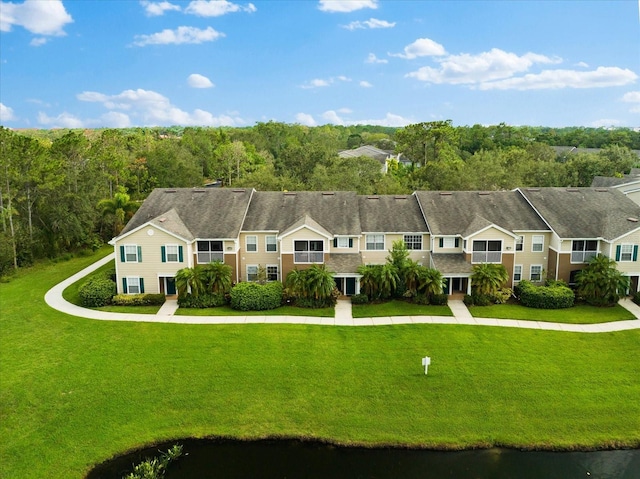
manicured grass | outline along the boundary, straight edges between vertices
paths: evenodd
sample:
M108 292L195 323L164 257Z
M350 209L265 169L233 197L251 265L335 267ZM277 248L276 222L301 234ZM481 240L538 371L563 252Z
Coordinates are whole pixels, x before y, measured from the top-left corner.
M249 315L270 316L280 316L284 315L295 316L326 317L334 317L335 313L334 308L320 308L316 309L295 307L296 306L283 306L272 310L254 311L241 311L235 310L228 306L220 306L222 307L200 309L194 308L180 308L176 311L175 315L192 316L245 316Z
M530 308L515 304L501 304L503 305L480 306L475 306L468 308L474 317L508 319L533 320L537 321L579 324L592 324L616 321L635 319L632 313L619 305L603 308L580 304L567 309L550 310Z
M151 305L141 306L121 306L109 305L107 306L92 308L92 309L109 312L120 313L127 314L125 313L138 314L148 314L153 315L157 313L161 307L156 305L152 306Z
M404 301L393 300L382 303L365 304L352 305L352 314L354 318L382 317L395 316L452 316L452 312L448 306L419 305L410 303Z
M442 325L411 325L355 328L302 325L191 325L84 320L57 312L44 305L44 291L94 260L86 258L35 268L0 286L0 478L81 478L92 465L131 448L171 439L217 435L250 438L289 436L326 439L345 444L389 444L453 448L496 445L558 448L640 446L640 330L600 334L588 334L489 327ZM419 359L428 354L433 360L426 377Z

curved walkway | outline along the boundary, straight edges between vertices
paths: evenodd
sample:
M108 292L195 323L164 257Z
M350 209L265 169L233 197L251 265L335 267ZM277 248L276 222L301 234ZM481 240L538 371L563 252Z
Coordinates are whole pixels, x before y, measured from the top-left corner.
M151 322L190 324L219 324L260 323L273 324L277 323L346 326L369 326L407 324L448 324L492 326L588 333L596 333L640 329L640 307L625 297L620 301L620 305L632 312L637 319L595 324L571 324L524 320L513 320L490 318L474 318L461 300L448 301L454 316L409 316L362 318L353 318L351 312L351 303L347 300L340 300L336 306L335 317L271 316L174 316L177 306L177 300L167 300L156 315L105 312L84 308L68 302L61 296L64 289L103 265L115 258L112 253L50 289L45 295L45 302L51 307L61 312L80 317L99 320Z

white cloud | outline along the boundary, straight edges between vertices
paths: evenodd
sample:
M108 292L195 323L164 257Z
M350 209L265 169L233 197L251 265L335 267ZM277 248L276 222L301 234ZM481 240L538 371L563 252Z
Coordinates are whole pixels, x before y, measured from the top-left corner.
M344 112L342 109L337 111L331 110L326 111L321 115L323 119L332 124L341 125L374 125L398 127L402 127L415 122L398 115L391 113L387 113L383 119L373 119L347 120L338 114L347 114L352 112L347 109Z
M332 77L328 79L314 79L305 83L299 87L305 89L310 89L326 87L330 86L338 81L345 82L351 82L352 79L343 75L341 75L336 77Z
M358 85L364 88L369 88L373 87L373 85L367 81L360 81Z
M127 128L131 126L131 121L129 115L120 112L110 111L100 117L100 126L114 128Z
M315 120L312 115L304 113L298 113L295 117L297 123L307 126L315 126L317 125Z
M423 67L405 76L431 83L442 84L471 84L509 78L518 73L525 72L533 65L537 63L557 63L561 60L554 58L550 58L542 55L530 53L520 56L494 48L488 52L484 52L477 55L473 55L465 53L457 55L450 55L436 61L440 64L438 68L428 67Z
M377 0L319 0L319 10L332 13L335 12L345 13L355 11L366 8L377 9Z
M181 6L173 4L167 1L155 2L150 1L146 0L143 0L139 3L145 8L146 16L159 16L164 15L165 12L170 11L181 11Z
M333 110L330 110L325 112L321 115L323 119L327 120L328 123L339 125L344 125L345 123L343 119L339 116L337 112Z
M44 37L35 37L37 38L33 38L30 43L31 46L38 47L43 45L47 43L48 39Z
M221 115L217 117L204 110L196 109L191 112L184 111L172 104L168 98L157 92L141 89L127 90L115 95L108 95L97 92L84 92L77 95L78 100L101 103L106 108L110 110L126 110L128 114L113 111L106 114L102 117L115 121L120 121L124 122L131 118L131 124L150 126L183 125L214 126L239 126L244 125L245 121L236 115ZM86 124L94 124L100 121L90 120Z
M586 63L581 61L581 62L576 63L575 66L578 67L584 68L588 68L590 66Z
M0 103L0 123L8 121L11 121L16 119L14 115L13 109L7 106L2 103Z
M342 25L343 28L347 29L352 31L358 29L372 29L387 28L391 28L395 27L396 23L378 19L370 18L369 20L363 21L354 21L346 25Z
M255 6L250 3L246 6L242 6L225 0L192 0L185 9L185 13L191 14L204 17L216 17L235 12L242 11L252 13L257 10Z
M59 115L55 117L50 117L46 114L40 111L37 116L37 120L41 125L46 126L52 128L82 128L86 126L85 122L71 114L64 112Z
M225 36L225 34L217 31L211 27L204 29L199 29L195 27L181 26L174 30L166 29L160 32L148 35L136 35L133 45L138 46L173 44L199 44L205 42L213 41Z
M384 64L388 63L388 60L384 59L378 59L374 53L370 53L365 61L365 63L379 64Z
M391 56L407 59L413 59L426 56L441 56L446 54L445 48L440 44L428 38L420 38L415 41L404 48L404 53L393 54L389 53L390 57Z
M502 80L482 83L477 87L481 90L505 90L509 89L522 90L556 89L569 88L581 89L620 86L632 84L639 76L630 70L616 67L599 67L596 69L588 72L561 69L555 70L546 70L536 74L529 74L519 77L510 78Z
M49 0L45 1L37 0L26 0L21 4L16 4L8 2L0 2L0 31L9 32L14 25L21 26L30 32L38 35L61 36L67 35L63 29L66 24L73 22L72 17L67 13L61 0Z
M622 101L632 103L639 103L640 105L640 91L632 91L624 94L622 98Z
M202 75L194 73L189 76L187 80L189 86L193 88L210 88L215 86L210 79Z

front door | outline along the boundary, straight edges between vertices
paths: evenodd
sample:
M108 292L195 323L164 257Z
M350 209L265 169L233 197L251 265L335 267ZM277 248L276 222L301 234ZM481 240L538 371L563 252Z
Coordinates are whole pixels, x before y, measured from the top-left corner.
M350 277L349 278L345 278L345 293L347 296L351 296L356 294L356 278Z
M164 294L169 295L175 295L176 291L175 278L171 277L166 277L165 280L166 287L165 289L166 293Z

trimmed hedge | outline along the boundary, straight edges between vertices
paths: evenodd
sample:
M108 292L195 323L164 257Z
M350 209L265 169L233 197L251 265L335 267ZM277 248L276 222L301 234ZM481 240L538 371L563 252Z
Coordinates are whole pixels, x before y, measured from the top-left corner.
M112 300L112 304L118 306L152 306L164 304L166 298L164 294L158 294L144 293L142 294L122 294L114 296Z
M205 308L218 307L227 304L227 299L224 293L206 293L195 296L188 292L187 294L179 296L178 301L179 308L196 308L201 309Z
M444 306L448 304L448 296L445 294L434 294L429 297L429 304L434 305Z
M466 306L488 306L494 303L494 301L492 297L488 295L482 294L477 294L475 293L471 295L465 294L463 301Z
M81 301L81 305L85 307L99 307L109 305L116 292L116 283L110 279L106 278L101 275L96 275L96 276L89 278L79 289L78 293Z
M632 297L632 301L636 304L640 305L640 292L635 292Z
M370 301L369 300L368 296L365 294L359 294L351 296L351 303L354 304L366 304Z
M516 291L522 305L527 307L541 309L560 309L572 307L574 305L575 297L574 293L571 289L564 285L559 283L553 283L547 286L536 286L528 281L524 280L516 287Z
M276 281L271 283L261 284L250 282L242 282L235 285L230 292L230 306L234 309L244 311L256 311L274 309L282 305L283 287L282 283Z

